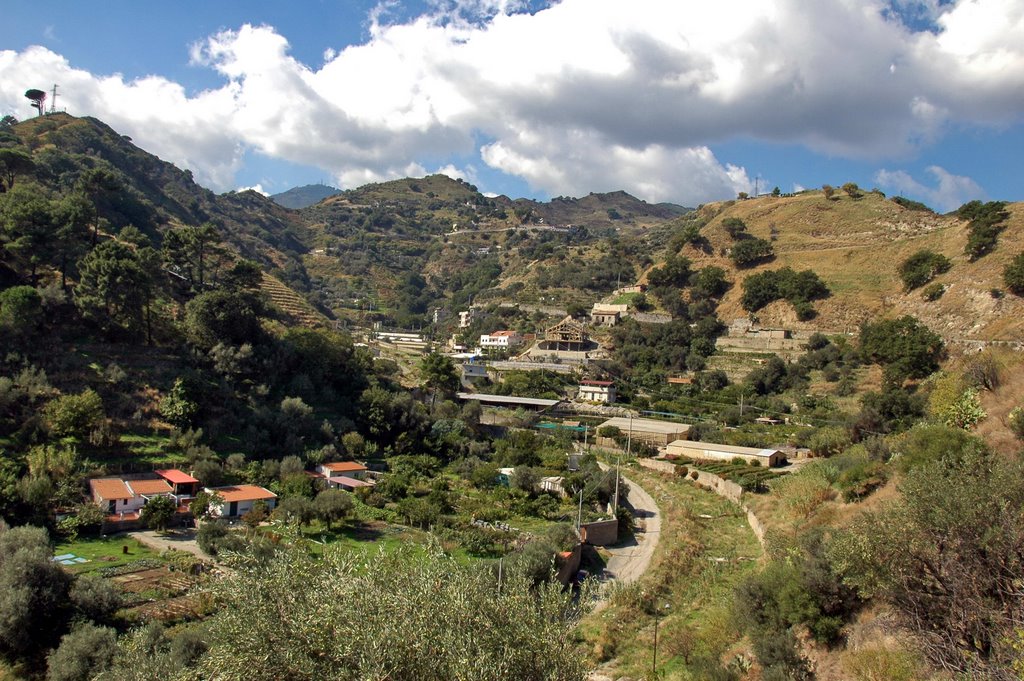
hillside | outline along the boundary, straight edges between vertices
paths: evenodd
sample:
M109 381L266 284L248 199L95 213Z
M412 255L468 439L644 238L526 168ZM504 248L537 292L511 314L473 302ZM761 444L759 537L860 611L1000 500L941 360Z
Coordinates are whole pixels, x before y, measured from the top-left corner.
M287 208L295 210L305 208L332 196L339 194L341 190L327 185L319 184L312 184L293 188L281 193L271 195L270 198L276 203Z
M812 269L828 285L832 296L815 302L816 319L799 323L790 304L774 302L756 313L763 325L850 331L865 321L882 316L914 315L948 339L1018 340L1024 330L1024 301L1015 296L993 297L991 290L1003 288L1002 272L1007 262L1024 248L1024 204L1009 204L1010 217L994 252L971 263L964 253L968 223L954 216L908 209L874 192L855 199L841 194L827 200L820 191L807 191L796 195L723 202L702 206L700 214L708 223L700 230L710 246L702 250L688 244L680 251L698 267L713 265L724 268L734 284L719 306L719 317L725 320L747 316L740 303L742 280L752 274L787 266L797 270ZM934 279L946 287L945 295L932 303L923 299L920 289L905 293L897 269L911 253L928 248L949 257L954 267ZM772 261L739 271L726 255L734 242L721 226L728 217L744 220L751 236L771 241L776 254Z

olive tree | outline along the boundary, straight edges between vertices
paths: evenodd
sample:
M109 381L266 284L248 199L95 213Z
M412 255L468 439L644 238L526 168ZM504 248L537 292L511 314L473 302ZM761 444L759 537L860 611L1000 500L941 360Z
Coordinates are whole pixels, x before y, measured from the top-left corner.
M573 630L580 612L571 595L561 593L560 584L532 586L523 576L505 575L500 591L492 571L462 564L438 551L424 556L408 550L362 558L329 546L319 560L300 547L284 549L268 561L243 561L230 576L211 586L222 608L210 620L209 650L197 661L200 676L222 679L413 679L435 681L452 679L581 681L587 674L585 661L575 648Z

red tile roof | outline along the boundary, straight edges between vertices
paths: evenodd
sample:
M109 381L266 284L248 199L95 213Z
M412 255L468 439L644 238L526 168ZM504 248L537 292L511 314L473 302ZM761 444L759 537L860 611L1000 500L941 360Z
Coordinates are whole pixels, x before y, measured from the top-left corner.
M141 479L139 480L126 480L127 486L137 495L168 494L174 492L166 480L162 479Z
M162 470L157 470L156 473L173 484L184 484L197 483L200 481L178 469L164 469Z
M276 494L262 487L254 485L236 485L234 486L229 486L210 488L210 491L217 493L225 502L233 502L277 498Z
M105 501L117 499L130 499L136 496L128 487L122 479L118 478L100 478L98 479L90 479L89 484L94 498Z

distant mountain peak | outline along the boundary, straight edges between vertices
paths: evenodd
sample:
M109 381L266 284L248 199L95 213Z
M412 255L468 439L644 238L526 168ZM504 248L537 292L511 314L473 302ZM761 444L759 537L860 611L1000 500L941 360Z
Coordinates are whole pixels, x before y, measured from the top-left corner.
M284 192L269 196L274 202L284 207L296 210L314 205L327 198L340 194L341 190L331 186L322 184L311 184L290 189Z

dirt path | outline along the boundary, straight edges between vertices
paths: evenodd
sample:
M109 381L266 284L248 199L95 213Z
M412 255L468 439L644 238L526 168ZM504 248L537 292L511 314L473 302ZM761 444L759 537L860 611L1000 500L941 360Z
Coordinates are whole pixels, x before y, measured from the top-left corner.
M636 581L643 575L649 565L660 538L661 530L661 515L654 498L634 481L624 476L621 478L628 486L628 492L624 502L633 510L636 528L633 538L621 545L606 548L611 555L606 566L606 573L616 580L627 584Z
M173 529L163 535L151 530L130 531L125 534L157 550L162 552L168 549L173 549L187 552L192 554L204 561L209 562L213 560L198 547L195 530L190 529Z

